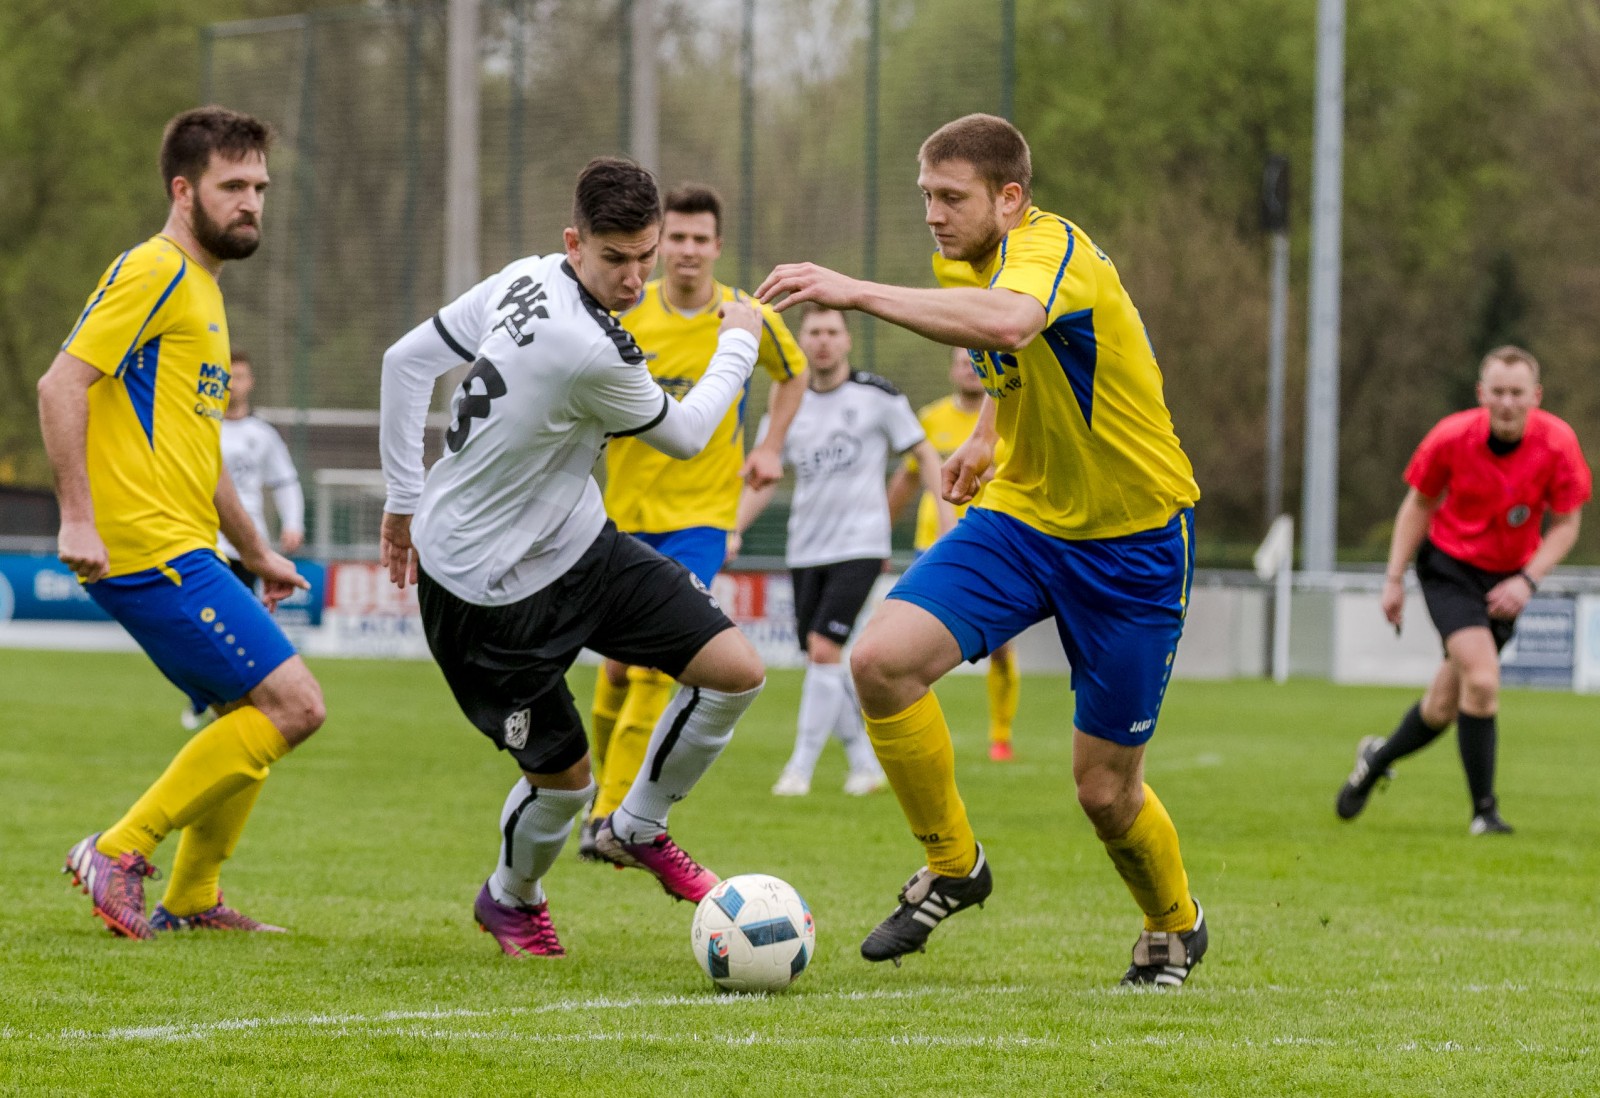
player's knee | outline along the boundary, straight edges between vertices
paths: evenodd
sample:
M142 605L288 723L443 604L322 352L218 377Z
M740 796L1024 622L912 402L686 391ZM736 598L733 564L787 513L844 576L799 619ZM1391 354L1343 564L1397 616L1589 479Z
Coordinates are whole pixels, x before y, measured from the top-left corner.
M720 670L719 681L714 688L725 693L739 694L757 690L765 683L765 668L758 652L748 644L740 650L730 655Z
M1498 700L1499 680L1498 666L1492 663L1485 666L1474 666L1466 668L1461 679L1460 708L1476 714L1492 713Z
M291 745L297 745L308 738L322 726L326 718L326 707L319 684L314 679L299 687L277 705L272 716L280 732Z
M890 649L869 632L852 649L850 657L850 669L859 697L869 709L874 708L873 703L881 701L894 692L894 685L901 676L893 665Z
M1101 838L1116 838L1126 833L1138 813L1140 805L1134 788L1110 774L1091 773L1079 779L1076 792L1080 806Z

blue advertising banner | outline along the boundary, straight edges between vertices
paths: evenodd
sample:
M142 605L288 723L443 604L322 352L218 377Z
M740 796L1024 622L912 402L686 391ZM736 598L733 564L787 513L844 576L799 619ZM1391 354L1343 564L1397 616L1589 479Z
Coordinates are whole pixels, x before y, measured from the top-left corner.
M109 621L109 617L90 598L69 568L52 555L0 555L0 621Z
M73 573L55 557L43 555L0 554L0 621L110 621L109 617L90 598ZM309 591L297 591L294 596L280 604L276 616L285 627L321 625L325 601L326 569L322 564L312 561L296 561L297 568L311 585Z
M1531 686L1573 689L1576 660L1577 614L1576 600L1568 596L1552 595L1535 595L1518 620L1515 635L1502 654L1502 681L1507 685Z

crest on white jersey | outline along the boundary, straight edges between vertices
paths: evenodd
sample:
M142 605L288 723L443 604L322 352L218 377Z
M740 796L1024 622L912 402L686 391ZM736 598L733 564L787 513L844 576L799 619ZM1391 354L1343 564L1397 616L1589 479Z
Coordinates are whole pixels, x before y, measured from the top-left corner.
M506 747L510 749L523 749L527 743L531 722L531 711L525 708L514 713L504 720L504 742Z

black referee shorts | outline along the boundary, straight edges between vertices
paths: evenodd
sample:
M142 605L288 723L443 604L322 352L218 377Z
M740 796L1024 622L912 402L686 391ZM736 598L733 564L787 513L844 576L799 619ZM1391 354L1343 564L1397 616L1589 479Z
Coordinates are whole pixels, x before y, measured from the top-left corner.
M798 642L802 651L806 651L809 635L815 633L842 645L850 638L855 622L877 579L883 572L884 560L873 558L850 560L831 564L791 569Z
M544 774L561 772L580 760L588 749L583 725L564 677L584 646L627 664L656 668L676 678L711 638L735 626L687 569L608 523L584 555L566 574L526 599L505 606L481 606L459 599L419 569L418 595L425 634L432 652L465 716L500 748L512 754L525 771Z
M1515 620L1491 619L1487 611L1486 596L1495 585L1517 572L1498 572L1481 569L1447 554L1425 539L1420 547L1416 562L1416 572L1430 616L1443 642L1460 629L1480 626L1490 630L1498 652L1510 640L1515 630Z

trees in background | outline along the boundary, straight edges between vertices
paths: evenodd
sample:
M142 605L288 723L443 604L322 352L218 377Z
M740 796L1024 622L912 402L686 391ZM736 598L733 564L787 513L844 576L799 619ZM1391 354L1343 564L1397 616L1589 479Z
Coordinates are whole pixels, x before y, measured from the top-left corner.
M1497 342L1522 341L1546 363L1546 402L1600 455L1600 179L1593 167L1600 130L1600 0L1351 0L1348 8L1340 506L1344 550L1381 556L1407 455L1434 419L1469 402L1477 355ZM1118 263L1148 325L1165 373L1170 404L1205 493L1202 548L1259 537L1267 322L1267 246L1255 214L1260 170L1269 152L1294 160L1294 257L1287 486L1296 505L1316 1L1019 0L1017 119L1034 145L1038 201L1076 220ZM228 276L235 339L315 364L302 374L312 403L375 404L377 357L386 342L437 304L442 136L440 10L431 6L423 34L342 29L317 56L308 115L303 55L238 41L217 54L212 77L223 101L268 115L282 135L264 253ZM161 122L196 99L203 22L333 5L291 0L15 0L0 7L0 479L44 483L31 389L107 261L158 224L164 207L154 153ZM812 257L858 270L865 260L865 0L758 4L753 277L777 260ZM616 149L621 122L620 51L610 6L570 0L483 0L506 8L485 48L484 264L553 246L573 172L590 154ZM912 156L923 135L949 115L998 105L998 5L960 0L883 0L875 257L881 277L925 281L930 244L919 223ZM737 5L662 0L663 182L700 178L740 195ZM910 338L880 329L876 365L922 400L943 388L943 357ZM735 277L743 215L731 211L723 276ZM299 277L312 289L313 324L300 326ZM1600 558L1600 526L1589 524L1579 556Z

